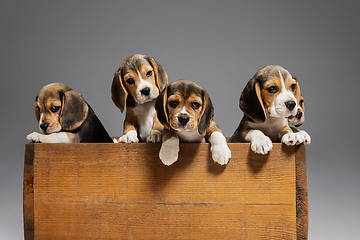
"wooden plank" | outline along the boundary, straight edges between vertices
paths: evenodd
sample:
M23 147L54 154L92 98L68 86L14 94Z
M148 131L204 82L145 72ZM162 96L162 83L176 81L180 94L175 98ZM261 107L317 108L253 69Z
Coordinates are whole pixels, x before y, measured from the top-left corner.
M34 204L33 181L33 172L34 150L34 144L27 144L25 151L24 171L23 188L23 209L24 217L23 215L24 227L24 233L25 239L30 240L34 240Z
M27 153L26 157L35 158L32 162L33 170L33 234L36 239L296 239L296 195L295 148L274 143L274 150L267 156L262 156L252 153L248 144L231 142L232 158L227 166L220 166L212 161L208 143L190 144L181 144L179 160L171 167L164 166L158 158L160 144L27 144L32 146L33 155ZM24 203L24 210L29 205Z
M309 207L308 198L308 185L307 181L306 160L306 149L305 145L301 145L296 147L296 203L296 209L297 209L296 213L297 221L296 219L297 231L297 240L308 240L308 211Z

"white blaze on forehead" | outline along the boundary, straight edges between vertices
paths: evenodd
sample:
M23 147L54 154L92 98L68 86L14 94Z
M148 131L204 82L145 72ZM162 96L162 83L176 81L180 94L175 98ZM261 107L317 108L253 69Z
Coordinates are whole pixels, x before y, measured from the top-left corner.
M144 88L146 81L144 80L143 79L139 71L137 71L138 76L140 80L138 87L138 91L140 91Z
M280 70L278 70L280 76L282 87L282 91L286 91L285 82L285 81L283 77Z

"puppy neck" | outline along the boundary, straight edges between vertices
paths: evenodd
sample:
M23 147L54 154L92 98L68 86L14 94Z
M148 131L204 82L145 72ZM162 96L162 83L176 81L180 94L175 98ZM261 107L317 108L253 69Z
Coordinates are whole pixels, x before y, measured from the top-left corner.
M273 141L276 142L280 141L282 129L287 123L287 118L283 117L270 117L268 113L266 113L266 118L265 122L261 123L249 122L249 127L253 129L257 129L260 130Z
M205 142L205 138L199 133L197 128L191 131L176 131L179 137L182 142Z
M136 104L134 108L133 109L134 115L137 116L137 123L139 127L138 130L138 134L142 140L146 140L148 136L150 136L153 125L153 120L155 112L155 106L154 108L155 102L155 98L154 100L147 102L143 104Z

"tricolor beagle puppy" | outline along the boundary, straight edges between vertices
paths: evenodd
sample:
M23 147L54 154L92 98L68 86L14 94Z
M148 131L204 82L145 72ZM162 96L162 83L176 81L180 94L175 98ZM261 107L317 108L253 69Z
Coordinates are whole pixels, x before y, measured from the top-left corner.
M84 99L80 93L61 83L53 83L43 87L36 98L35 109L35 116L42 134L35 132L28 135L27 139L34 142L51 143L82 143L99 142L112 143L112 140L97 117L92 109Z
M297 129L299 127L304 123L305 117L305 111L304 100L302 95L298 104L297 112L295 116L290 116L288 119L288 121L289 125L293 132L297 134L299 143L300 142L303 142L307 144L310 144L311 142L311 138L307 132L306 131Z
M141 141L154 142L161 142L161 134L163 127L156 117L154 105L160 91L163 90L168 82L168 77L166 72L162 66L152 58L138 54L127 58L122 62L113 79L111 90L112 99L115 105L123 112L126 105L126 117L124 123L124 135L119 138L119 142L133 143Z
M212 157L214 161L222 165L227 164L231 156L231 152L227 145L226 140L221 131L213 120L214 108L206 90L203 89L193 82L185 80L178 80L168 85L160 94L156 101L156 109L159 121L164 125L163 140L159 155L160 160L166 165L171 165L178 159L179 145L179 139L183 142L205 142L207 139L211 144Z
M229 142L251 142L251 148L255 153L266 154L272 149L272 142L281 142L287 145L292 145L304 143L299 136L293 132L288 123L288 117L297 114L298 104L301 96L300 89L298 82L290 73L281 66L271 65L260 69L247 84L241 95L239 105L244 114L244 116Z

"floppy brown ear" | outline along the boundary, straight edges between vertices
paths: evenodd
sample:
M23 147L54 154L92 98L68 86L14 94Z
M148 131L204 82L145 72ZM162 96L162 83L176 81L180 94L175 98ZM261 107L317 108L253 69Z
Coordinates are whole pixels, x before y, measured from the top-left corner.
M38 123L40 119L40 115L39 110L36 106L36 103L35 106L35 110L34 108L35 116ZM38 95L35 100L37 103L38 97Z
M122 112L124 111L127 97L127 92L123 84L120 71L116 71L118 72L115 72L112 84L111 90L111 94L112 100L114 103L120 110Z
M81 125L85 120L88 114L89 109L87 104L80 93L74 90L71 90L64 93L62 92L61 91L60 96L62 99L62 107L60 121L61 124L63 129L67 131L72 131L76 129L81 126Z
M155 81L157 86L160 91L162 91L168 83L168 76L165 70L160 63L156 62L153 58L150 57L146 57L152 67L153 67L155 76Z
M259 81L255 78L253 78L249 80L249 81L242 92L239 103L240 108L244 113L245 115L249 117L255 122L264 122L266 119L265 109L264 106L261 96L261 92L260 85Z
M297 81L294 93L295 97L296 98L298 103L299 103L302 97L301 96L301 92L299 83Z
M167 111L167 92L168 88L164 88L166 89L162 90L157 98L155 103L155 107L157 114L158 119L163 126L170 129L169 122Z
M198 130L200 134L203 134L209 126L214 114L214 110L213 105L209 96L206 90L202 90L202 101L203 101L202 105L202 109L200 114Z

